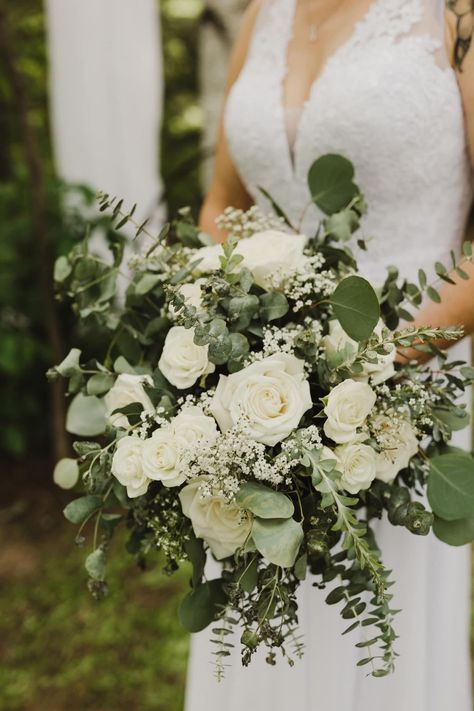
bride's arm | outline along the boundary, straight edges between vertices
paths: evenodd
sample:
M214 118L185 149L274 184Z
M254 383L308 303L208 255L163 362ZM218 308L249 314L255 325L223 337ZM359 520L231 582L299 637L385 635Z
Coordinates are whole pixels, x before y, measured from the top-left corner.
M230 206L244 209L248 209L252 204L252 200L245 189L233 164L229 151L223 127L223 121L221 117L215 160L213 176L210 188L202 207L199 220L200 227L217 241L224 241L226 236L222 231L218 230L215 224L215 219L222 213L225 208ZM245 62L255 22L259 11L264 0L253 0L244 16L241 28L235 44L231 58L226 89L226 98L231 87L238 77Z
M450 275L455 282L455 285L444 284L440 292L442 300L439 304L431 302L426 305L416 317L415 326L424 326L443 327L451 325L462 325L466 335L474 334L474 265L469 263L463 266L463 270L469 274L470 280L463 280L455 273ZM453 65L456 69L464 107L465 123L472 163L474 167L474 35L470 46L464 45L464 50L459 53L457 59L454 54L457 35L457 22L458 18L454 12L448 11L447 15L449 32L453 51ZM407 349L404 353L405 357L414 358L421 360L429 358L412 349ZM439 343L440 347L448 347L452 343Z

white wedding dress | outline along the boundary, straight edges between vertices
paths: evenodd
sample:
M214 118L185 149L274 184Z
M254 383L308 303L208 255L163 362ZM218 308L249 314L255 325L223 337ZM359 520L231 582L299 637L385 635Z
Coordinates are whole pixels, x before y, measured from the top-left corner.
M437 260L445 261L451 248L458 252L472 195L471 173L467 153L460 93L444 47L444 0L375 0L346 43L330 58L295 120L295 110L285 110L282 103L288 44L297 0L267 0L260 14L247 61L230 94L225 113L226 134L234 162L249 193L267 211L269 206L256 188L263 185L296 223L303 214L309 198L306 180L308 168L317 157L328 152L342 153L354 162L357 180L370 206L361 230L370 241L369 252L359 254L362 271L372 280L382 282L387 265L398 265L402 275L413 278L419 266L428 269ZM188 678L186 711L427 711L471 711L469 646L468 642L470 560L468 547L453 549L433 537L419 538L384 521L375 525L386 565L393 570L395 607L403 609L396 619L399 658L395 675L381 679L367 678L365 668L355 668L361 653L354 648L358 633L340 637L345 626L336 608L325 605L324 594L306 581L300 595L300 625L305 637L305 655L291 670L283 659L274 667L267 666L262 653L247 669L240 665L238 636L224 683L214 681L209 629L193 637ZM315 207L304 216L302 230L311 232L320 216ZM467 340L452 349L454 357L470 358ZM456 434L455 444L470 448L470 431Z

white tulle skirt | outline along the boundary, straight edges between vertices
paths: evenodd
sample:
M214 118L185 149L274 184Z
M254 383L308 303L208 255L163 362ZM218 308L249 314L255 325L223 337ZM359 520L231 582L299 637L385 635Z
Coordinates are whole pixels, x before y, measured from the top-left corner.
M355 667L361 652L354 647L358 631L342 637L341 633L348 625L340 619L337 608L327 606L324 600L326 592L313 588L309 579L302 585L299 598L301 630L305 639L305 656L291 669L282 658L274 668L266 664L264 654L255 657L248 669L241 666L239 639L235 639L234 655L230 657L225 680L219 683L215 680L209 629L193 637L189 666L185 711L337 711L472 711L469 642L470 594L470 547L451 548L433 537L418 537L381 520L375 528L386 566L392 569L396 584L392 589L395 607L402 610L396 617L397 649L400 655L394 675L379 679L367 677L365 668ZM471 449L471 432L467 429L456 434L452 443L467 449ZM452 358L470 360L470 348L467 340L452 349Z

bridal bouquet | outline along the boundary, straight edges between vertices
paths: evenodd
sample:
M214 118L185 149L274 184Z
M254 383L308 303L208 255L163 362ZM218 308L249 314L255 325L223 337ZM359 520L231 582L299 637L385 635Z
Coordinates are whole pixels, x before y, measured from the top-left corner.
M49 375L67 378L70 401L66 429L81 438L73 445L78 458L59 461L55 471L56 482L79 493L63 512L68 520L79 526L78 543L90 532L92 548L85 562L92 593L98 597L106 593L106 563L115 529L121 525L129 529L128 553L141 560L160 550L169 574L186 562L192 566L189 592L180 604L180 622L193 633L211 626L219 677L232 648L233 630L239 628L243 664L248 664L259 646L267 647L267 662L275 663L278 649L290 663L304 651L298 628L297 588L308 575L330 605L338 605L349 631L362 627L360 666L367 664L374 677L392 672L396 658L391 583L370 524L383 516L417 536L433 532L448 544L461 545L474 539L474 465L471 455L448 446L453 431L468 425L468 414L457 400L474 378L474 370L437 349L436 339L458 339L460 328L399 328L399 318L409 322L424 296L439 301L439 293L422 270L416 284L400 280L393 267L379 290L359 275L352 243L366 205L354 181L353 166L341 156L327 155L315 162L308 176L312 199L325 216L312 235L301 234L275 203L271 218L258 211L225 210L218 224L230 234L226 245L211 245L185 210L154 239L144 224L136 227L137 235L148 235L147 249L128 263L131 274L123 305L115 301L116 283L123 258L123 240L117 230L110 236L111 262L93 255L86 239L57 261L55 275L59 293L70 300L82 326L99 328L100 336L92 353L74 349ZM435 365L395 364L396 349L410 347L433 353ZM124 212L121 201L101 195L101 209L111 211L117 228L134 223L133 210ZM464 279L463 261L473 260L469 243L460 259L453 255L452 268ZM220 560L219 575L210 578L206 558ZM436 264L437 279L451 281L446 266Z

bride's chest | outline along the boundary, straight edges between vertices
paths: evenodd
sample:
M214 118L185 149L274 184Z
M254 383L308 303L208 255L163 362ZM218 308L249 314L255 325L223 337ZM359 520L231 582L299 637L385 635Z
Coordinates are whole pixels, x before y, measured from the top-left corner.
M320 77L313 84L310 95L303 108L297 131L294 155L290 155L286 132L283 99L284 68L273 61L248 61L231 92L226 107L225 126L230 148L238 167L242 170L251 163L253 172L266 171L270 165L305 175L308 165L320 154L330 151L344 152L359 164L365 157L377 155L378 164L387 167L387 161L401 162L409 151L411 169L430 161L445 162L451 155L455 161L464 143L462 106L455 76L450 68L443 69L437 64L437 46L430 37L414 36L393 42L383 36L365 45L339 52L327 62Z

